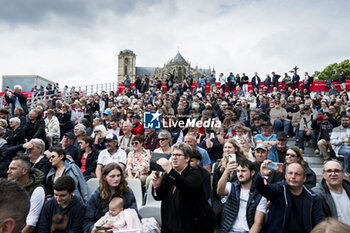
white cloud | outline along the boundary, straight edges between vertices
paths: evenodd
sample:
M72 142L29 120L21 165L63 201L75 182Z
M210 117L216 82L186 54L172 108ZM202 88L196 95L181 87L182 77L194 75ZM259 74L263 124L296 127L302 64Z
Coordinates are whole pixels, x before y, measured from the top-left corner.
M350 5L348 1L282 1L272 0L250 1L205 1L166 0L162 1L138 1L130 5L121 2L106 1L102 6L96 7L91 1L79 11L79 7L63 2L58 8L46 5L42 8L46 11L45 17L37 17L30 22L30 12L21 18L1 18L0 27L2 34L0 38L0 74L37 74L51 80L70 85L90 84L115 81L117 73L117 56L120 50L128 48L137 53L137 66L161 66L174 57L179 47L184 58L191 61L193 66L197 65L206 68L214 65L217 72L229 73L230 71L252 75L254 71L258 71L262 77L274 70L279 73L284 73L295 65L301 66L300 72L307 71L312 72L334 62L339 62L347 58L350 53L348 42L350 21L346 10Z

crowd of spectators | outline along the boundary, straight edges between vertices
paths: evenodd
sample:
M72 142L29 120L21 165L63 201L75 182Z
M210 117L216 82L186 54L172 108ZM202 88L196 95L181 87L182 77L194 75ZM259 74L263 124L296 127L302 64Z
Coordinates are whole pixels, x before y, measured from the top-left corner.
M44 104L40 101L29 107L20 85L6 91L5 96L7 105L0 109L0 178L15 180L28 192L30 199L30 209L22 232L34 232L48 224L57 229L64 230L74 226L74 232L96 232L95 224L108 210L108 203L117 196L122 198L123 207L134 209L140 218L133 192L128 187L126 179L141 179L144 193L152 184L154 198L162 201L162 210L163 232L204 232L203 225L209 233L214 223L225 232L258 232L264 228L267 232L310 232L313 227L327 216L335 218L350 226L350 185L346 178L350 176L350 102L344 79L339 90L331 83L329 93L309 93L313 78L306 72L303 80L295 71L291 78L286 72L283 77L273 72L262 81L256 72L251 79L253 90L248 90L249 77L245 74L214 77L201 77L196 88L192 89L193 78L188 77L181 83L170 74L167 80L165 89L159 79L137 78L133 84L129 76L125 78L123 91L95 93L85 98L77 91L65 102L56 93L59 84L47 89L53 97ZM314 156L320 156L326 163L323 172L323 179L317 185L316 174L303 157L306 145L313 148ZM161 112L161 129L145 129L142 120L145 112ZM158 163L164 170L163 174L149 169L152 153L167 154L169 159L161 159ZM62 225L58 225L50 211L57 211L57 205L68 210L59 212L69 219ZM90 196L87 192L87 181L92 178L100 178L100 185ZM198 122L214 121L219 123L208 127L186 124L188 120ZM79 206L85 214L70 211L69 203ZM65 187L60 179L67 176L72 178L70 186ZM281 169L270 170L270 163L281 163ZM186 127L166 127L182 120ZM40 87L33 91L37 97L45 91ZM287 145L290 138L295 138L295 145ZM284 82L285 87L279 90L279 82ZM206 83L210 83L210 91L206 92ZM264 214L269 215L264 225ZM202 210L205 215L200 216L197 212ZM73 222L78 221L80 226Z

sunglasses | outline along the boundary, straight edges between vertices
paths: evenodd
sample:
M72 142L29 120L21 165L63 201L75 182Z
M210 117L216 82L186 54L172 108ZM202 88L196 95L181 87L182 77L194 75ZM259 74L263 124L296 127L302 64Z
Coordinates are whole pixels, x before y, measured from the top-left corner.
M289 156L293 158L298 156L296 155L287 153L286 156Z
M158 138L159 141L163 141L169 139L167 138Z
M134 142L132 142L131 145L134 145L132 146L137 145L140 143L136 141Z
M54 159L56 156L53 155L48 158L50 159Z

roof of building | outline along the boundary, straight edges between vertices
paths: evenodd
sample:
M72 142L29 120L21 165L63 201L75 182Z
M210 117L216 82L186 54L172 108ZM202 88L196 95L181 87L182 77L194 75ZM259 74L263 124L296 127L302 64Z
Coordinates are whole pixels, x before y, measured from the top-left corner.
M174 58L169 62L171 63L186 64L187 64L187 62L179 52L178 52Z

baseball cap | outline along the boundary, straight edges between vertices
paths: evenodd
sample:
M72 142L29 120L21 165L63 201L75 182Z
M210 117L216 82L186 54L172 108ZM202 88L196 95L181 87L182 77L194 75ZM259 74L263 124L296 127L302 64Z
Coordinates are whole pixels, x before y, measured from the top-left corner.
M264 143L260 143L256 145L255 150L260 149L267 151L268 151L268 149L267 145L263 144Z
M271 122L269 121L265 121L260 125L263 126L272 126Z
M75 135L71 132L68 132L63 135L72 139L76 139Z
M134 118L141 119L141 118L139 114L135 114L131 117Z
M277 133L276 139L283 140L287 140L288 138L288 136L285 132L281 131Z
M103 114L108 115L112 115L112 113L111 108L110 110L109 108L105 110Z
M107 141L116 141L118 139L116 135L112 133L108 133L105 138L104 140Z

